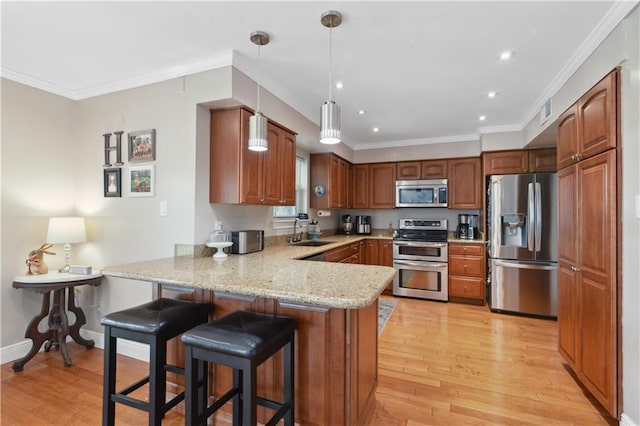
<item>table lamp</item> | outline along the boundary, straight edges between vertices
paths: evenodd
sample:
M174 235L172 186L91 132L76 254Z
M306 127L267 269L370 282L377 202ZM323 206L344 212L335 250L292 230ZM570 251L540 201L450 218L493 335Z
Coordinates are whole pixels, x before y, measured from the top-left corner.
M65 258L65 266L58 271L60 272L69 272L70 266L70 259L71 243L77 243L86 242L85 222L83 217L51 217L49 221L47 240L48 243L59 244L64 244Z

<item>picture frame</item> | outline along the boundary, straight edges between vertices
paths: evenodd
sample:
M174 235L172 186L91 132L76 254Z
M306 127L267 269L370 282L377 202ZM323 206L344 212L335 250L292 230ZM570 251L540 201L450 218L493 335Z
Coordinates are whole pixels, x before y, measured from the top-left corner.
M154 196L155 192L155 165L151 164L135 166L129 166L128 193L130 197L145 197Z
M137 131L128 133L128 162L135 162L154 161L156 158L156 133L154 128L149 130Z
M102 171L103 173L104 197L121 197L121 168L107 168Z

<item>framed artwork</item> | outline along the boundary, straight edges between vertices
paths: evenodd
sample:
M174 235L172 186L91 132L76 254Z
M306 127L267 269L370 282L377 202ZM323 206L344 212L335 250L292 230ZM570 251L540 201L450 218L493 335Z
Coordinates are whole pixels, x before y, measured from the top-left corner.
M128 162L134 162L151 161L155 160L156 143L155 140L155 129L147 130L128 133Z
M129 196L134 197L153 196L155 191L155 165L151 164L149 165L131 166L129 169Z
M108 168L103 170L104 197L121 197L121 168Z

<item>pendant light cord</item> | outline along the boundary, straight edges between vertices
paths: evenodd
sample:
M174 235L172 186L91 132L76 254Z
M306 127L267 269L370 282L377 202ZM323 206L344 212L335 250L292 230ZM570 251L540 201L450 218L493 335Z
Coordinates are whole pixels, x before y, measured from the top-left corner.
M260 112L260 91L261 71L260 46L261 48L260 44L258 44L258 70L257 77L258 81L257 88L257 112Z
M333 26L331 26L330 29L330 38L329 53L330 77L329 86L330 84L329 91L329 101L332 101L332 32Z

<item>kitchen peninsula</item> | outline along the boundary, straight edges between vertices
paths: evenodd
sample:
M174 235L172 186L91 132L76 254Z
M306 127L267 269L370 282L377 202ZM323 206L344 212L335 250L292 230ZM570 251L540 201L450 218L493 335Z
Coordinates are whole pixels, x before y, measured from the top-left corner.
M101 272L106 276L153 282L159 284L159 295L165 297L173 294L182 299L210 302L214 305L213 320L236 310L246 310L290 316L298 321L296 348L296 422L303 424L353 425L366 423L375 405L374 395L377 384L377 341L378 297L395 276L395 269L386 267L297 260L360 240L356 237L340 237L323 247L306 247L285 245L270 247L261 252L244 255L233 255L221 261L206 257L177 257L106 267ZM282 353L260 366L258 383L260 396L278 400L282 394L281 375ZM211 395L219 396L231 386L231 372L225 367L217 367L211 370L212 382ZM169 351L174 362L183 360L181 345L174 345ZM259 411L259 415L263 421L267 416Z

